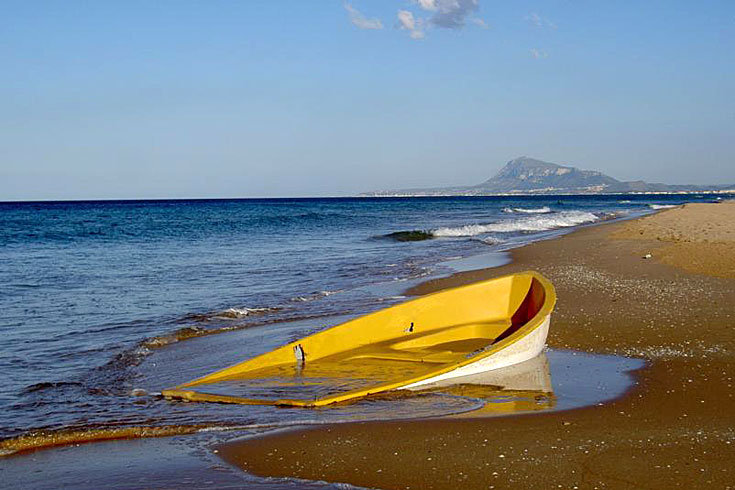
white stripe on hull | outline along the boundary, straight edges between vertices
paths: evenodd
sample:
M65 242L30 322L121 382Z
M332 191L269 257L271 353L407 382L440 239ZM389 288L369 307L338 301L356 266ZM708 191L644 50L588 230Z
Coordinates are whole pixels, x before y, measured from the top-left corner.
M398 389L411 389L428 384L452 378L470 375L502 368L523 362L533 358L540 354L545 345L548 333L551 316L547 316L540 326L521 339L512 344L508 347L468 365L460 367L448 372L404 386Z

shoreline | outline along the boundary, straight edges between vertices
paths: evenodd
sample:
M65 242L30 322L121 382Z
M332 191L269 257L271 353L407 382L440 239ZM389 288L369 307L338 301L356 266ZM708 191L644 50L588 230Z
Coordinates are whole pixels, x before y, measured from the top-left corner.
M493 419L470 418L354 423L283 431L221 446L223 459L258 476L292 477L382 488L479 488L529 485L648 487L716 485L734 481L735 472L727 463L735 454L735 417L730 409L735 340L732 330L735 324L730 305L735 303L735 219L735 203L692 204L632 220L584 228L554 239L537 242L510 251L512 263L497 268L469 271L429 280L407 290L416 296L456 285L533 268L553 280L560 297L547 343L552 347L645 358L647 365L636 372L637 384L622 397L605 405L556 412L523 414Z

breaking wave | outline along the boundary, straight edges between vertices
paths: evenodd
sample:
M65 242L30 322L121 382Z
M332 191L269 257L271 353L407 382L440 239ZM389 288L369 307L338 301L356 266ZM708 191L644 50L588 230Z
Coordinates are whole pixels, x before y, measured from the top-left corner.
M539 232L574 226L599 221L602 217L590 212L580 211L564 211L547 215L530 216L522 218L502 221L493 223L468 225L456 227L439 228L431 233L437 237L466 237L479 235L487 233Z
M487 245L498 245L504 242L503 241L503 240L493 236L487 236L489 237L475 238L475 239Z
M503 209L503 213L508 213L515 214L513 213L530 214L545 214L553 212L549 206L544 206L539 208L513 208L507 207Z
M234 319L243 318L247 316L262 314L279 310L279 308L272 308L267 307L259 308L229 308L225 310L214 315L215 318L225 318Z
M163 347L170 344L190 339L222 333L237 330L241 330L249 327L249 325L234 325L224 327L209 329L197 326L190 326L184 327L172 332L149 338L141 342L139 348L146 349ZM138 354L147 355L149 352L142 351Z
M319 292L307 295L293 297L290 301L295 302L307 302L319 299L325 297L327 297L340 292L339 290L333 291L327 290L319 291Z
M656 204L649 204L649 207L654 210L670 209L671 208L677 207L677 205L669 204L670 205Z

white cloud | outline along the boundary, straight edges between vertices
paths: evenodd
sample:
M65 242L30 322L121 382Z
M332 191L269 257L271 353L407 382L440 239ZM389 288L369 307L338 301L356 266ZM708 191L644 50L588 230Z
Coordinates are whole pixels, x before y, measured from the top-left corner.
M551 21L542 17L536 12L530 12L524 19L533 25L540 28L547 27L552 29L556 29L557 25Z
M548 58L548 53L544 50L540 50L535 48L531 48L530 51L531 56L535 59L539 59Z
M345 2L344 7L347 12L352 23L356 26L361 29L382 29L383 27L382 22L377 18L373 18L371 19L366 17L360 12L349 4Z
M471 16L479 10L479 0L412 0L421 10L432 13L428 18L417 17L409 10L398 10L399 27L404 30L408 30L411 37L417 39L425 38L425 29L432 26L450 29L460 29L464 27L467 21L483 29L489 28L488 24L481 18Z
M465 24L466 18L479 9L479 0L416 0L420 7L424 10L434 12L430 20L432 24L438 27L454 29L462 28Z
M412 13L409 11L403 10L399 10L397 14L398 19L403 29L411 30L415 30L415 20Z
M416 0L416 2L419 6L425 10L432 11L438 10L437 9L437 0Z
M413 13L406 10L398 10L397 16L400 28L409 31L409 36L413 39L423 39L425 35L423 28L423 20L414 18Z

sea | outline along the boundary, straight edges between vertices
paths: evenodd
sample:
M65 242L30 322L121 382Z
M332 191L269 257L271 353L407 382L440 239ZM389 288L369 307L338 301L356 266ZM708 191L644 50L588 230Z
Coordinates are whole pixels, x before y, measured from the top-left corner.
M67 441L95 439L95 434L118 433L132 437L160 432L225 431L235 428L265 429L303 424L443 415L475 409L478 401L457 396L430 395L371 400L332 409L310 410L173 402L160 397L160 391L354 317L405 300L405 289L427 279L466 269L495 266L507 260L507 250L601 222L632 218L688 202L713 201L712 195L680 194L670 195L261 199L41 202L0 202L0 373L0 438L8 452L65 437ZM7 441L24 441L9 447Z

